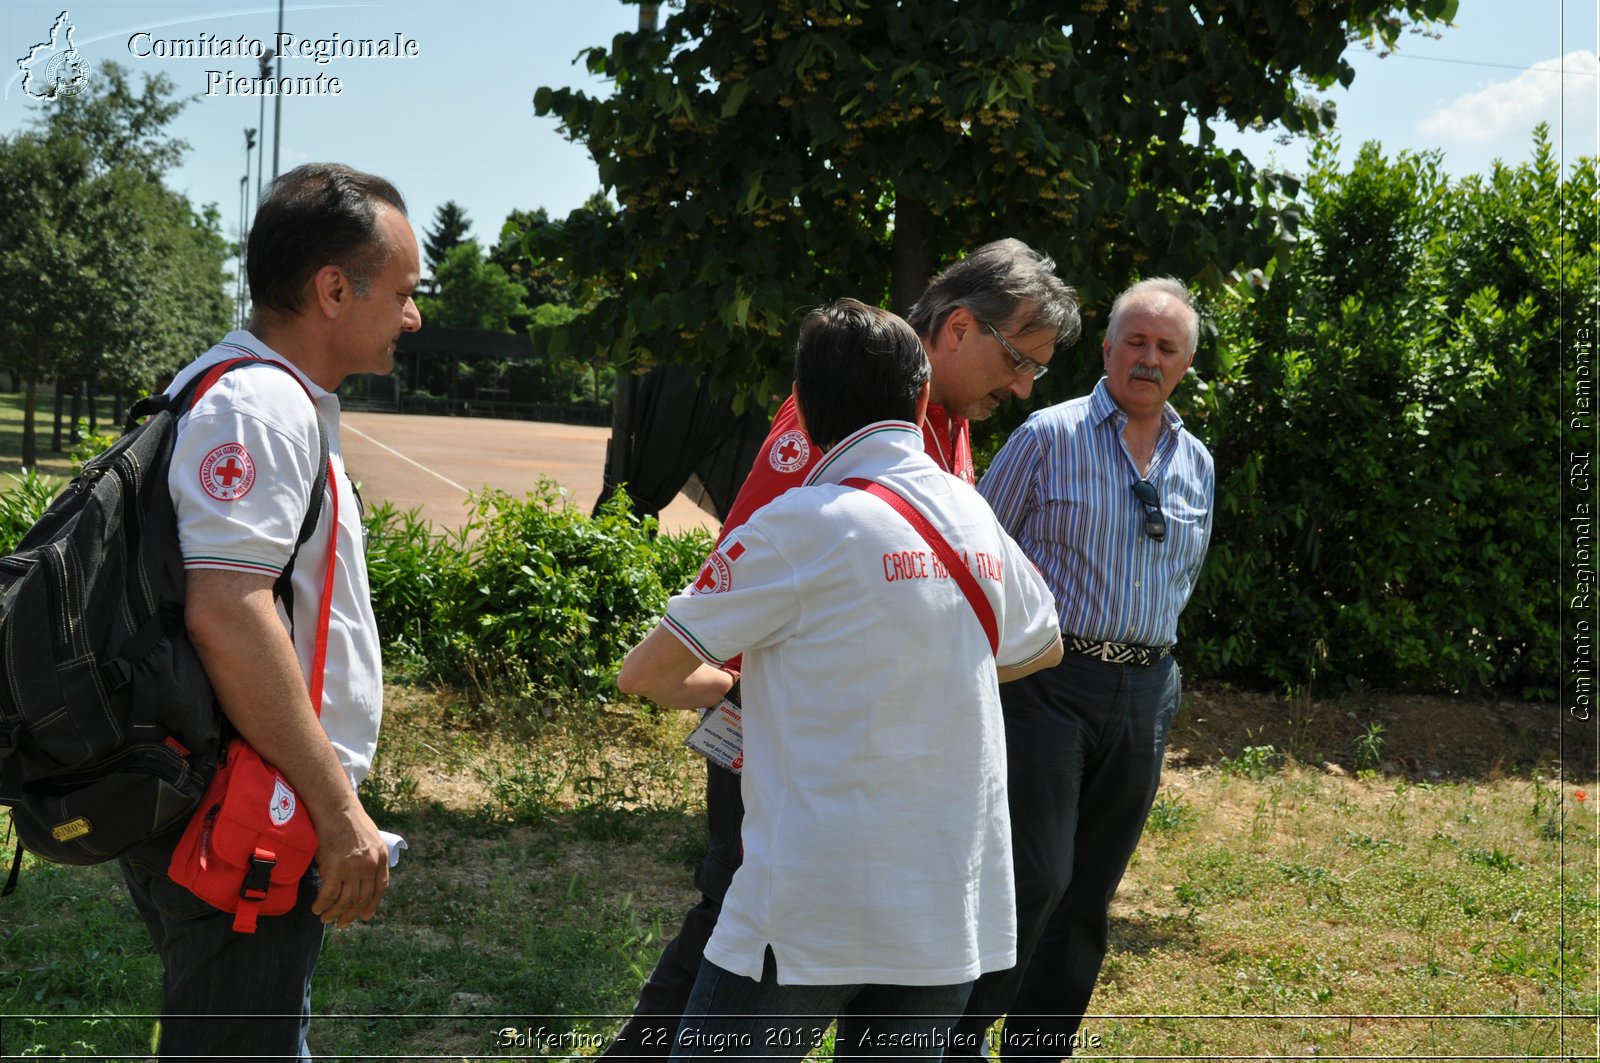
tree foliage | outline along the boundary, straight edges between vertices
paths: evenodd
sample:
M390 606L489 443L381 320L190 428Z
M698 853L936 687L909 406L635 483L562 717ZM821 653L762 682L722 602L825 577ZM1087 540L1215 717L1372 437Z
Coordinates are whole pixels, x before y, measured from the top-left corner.
M523 285L526 291L525 305L530 312L547 305L568 306L572 304L575 285L543 253L545 248L556 244L555 257L559 260L562 237L562 223L551 220L544 207L531 211L516 209L510 213L502 226L501 237L488 253L488 259L505 270L508 275Z
M417 296L418 308L424 320L434 325L455 328L479 329L508 333L516 332L526 317L524 302L526 291L523 285L511 279L502 267L486 259L477 240L465 240L448 249L434 269L434 294Z
M998 235L1016 235L1057 258L1062 275L1099 304L1137 272L1170 271L1186 278L1243 264L1262 268L1295 228L1294 186L1215 146L1214 126L1277 122L1292 131L1328 129L1334 108L1302 93L1300 78L1322 87L1354 77L1341 55L1351 34L1392 45L1407 21L1449 19L1455 0L1347 0L1341 3L1264 4L1256 0L1112 4L1104 0L914 0L894 5L858 0L684 0L658 34L623 34L586 54L589 69L615 83L608 99L546 86L534 96L537 113L557 116L569 137L587 144L622 208L617 221L570 247L567 265L577 275L599 278L610 294L566 329L576 348L603 351L622 362L684 361L707 367L717 390L783 391L789 333L800 309L846 293L905 310L937 264Z
M585 313L611 294L602 277L581 273L571 261L574 252L597 239L605 239L617 222L617 209L603 193L596 193L564 219L553 220L543 208L531 212L514 210L503 225L500 240L488 255L528 289L527 305L531 311L547 305L571 307L578 313ZM544 314L544 320L569 320L576 315Z
M160 182L164 172L182 156L184 142L166 139L162 131L182 106L169 100L174 86L164 77L146 78L141 92L135 92L118 66L106 63L92 95L61 98L42 114L36 128L0 141L0 362L30 382L22 462L33 464L33 395L38 381L88 382L132 389L151 386L155 377L193 357L226 328L229 313L223 282L224 245L214 209L201 214Z
M431 287L437 292L438 273L450 251L459 246L467 240L471 225L463 207L450 199L437 208L432 226L424 230L423 248L425 264L433 281Z
M1563 181L1542 126L1530 161L1450 183L1432 155L1387 157L1369 143L1346 173L1323 151L1307 183L1308 235L1268 291L1239 287L1220 300L1217 314L1223 368L1213 385L1178 393L1218 460L1218 508L1213 549L1184 623L1186 659L1204 674L1299 686L1327 679L1393 686L1500 687L1549 696L1558 670L1557 594L1560 479L1550 471L1550 447L1561 435L1554 357L1573 321L1593 321L1600 214L1595 159L1582 160Z

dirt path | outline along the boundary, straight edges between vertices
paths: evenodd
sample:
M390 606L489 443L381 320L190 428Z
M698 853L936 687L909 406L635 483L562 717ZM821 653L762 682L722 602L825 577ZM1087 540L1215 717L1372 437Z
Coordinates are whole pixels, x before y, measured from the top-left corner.
M520 496L531 490L542 473L570 490L574 506L588 513L602 488L608 428L521 421L359 412L343 413L341 435L346 465L369 501L387 501L403 512L420 507L424 518L439 527L456 527L467 519L466 495L489 485ZM694 526L716 531L717 521L681 494L661 514L662 529L673 532Z

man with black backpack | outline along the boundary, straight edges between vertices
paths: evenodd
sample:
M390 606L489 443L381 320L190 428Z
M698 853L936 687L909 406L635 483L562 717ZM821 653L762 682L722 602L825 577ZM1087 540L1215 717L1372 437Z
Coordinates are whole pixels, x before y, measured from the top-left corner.
M154 940L165 970L159 1052L165 1056L307 1058L311 979L326 926L372 917L388 884L388 847L357 798L356 787L371 767L382 713L381 661L365 566L360 507L340 457L337 387L350 373L389 373L398 335L421 327L412 293L420 278L418 245L399 192L387 181L337 164L309 164L276 178L256 215L249 239L247 267L254 312L248 328L230 334L176 377L170 395L209 370L236 359L268 360L287 370L227 371L211 380L179 423L168 479L186 577L185 624L229 725L293 787L286 801L303 803L319 835L316 858L289 913L263 918L254 933L237 933L233 918L173 882L167 871L180 832L170 832L125 853L121 863L131 895ZM307 513L316 513L316 528L297 546Z

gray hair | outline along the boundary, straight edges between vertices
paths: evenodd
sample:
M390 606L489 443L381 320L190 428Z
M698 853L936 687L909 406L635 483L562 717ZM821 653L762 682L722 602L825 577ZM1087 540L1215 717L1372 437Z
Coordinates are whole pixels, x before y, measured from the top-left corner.
M1118 324L1128 302L1136 298L1153 295L1170 297L1190 312L1186 353L1192 354L1197 350L1199 327L1199 314L1189 290L1183 282L1171 276L1159 276L1138 281L1119 294L1114 301L1107 321L1107 338L1114 341L1118 330Z
M1081 334L1080 300L1076 291L1055 275L1055 262L1015 238L1006 238L980 247L933 278L907 317L908 323L924 340L931 338L955 309L963 306L983 323L1018 333L1047 328L1055 333L1057 348L1073 345Z

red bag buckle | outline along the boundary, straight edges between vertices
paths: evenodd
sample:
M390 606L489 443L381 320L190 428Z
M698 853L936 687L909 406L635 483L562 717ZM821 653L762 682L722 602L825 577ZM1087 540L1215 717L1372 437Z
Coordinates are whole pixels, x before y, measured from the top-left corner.
M258 847L254 852L240 891L240 897L247 900L263 901L269 893L271 874L277 863L275 853Z

